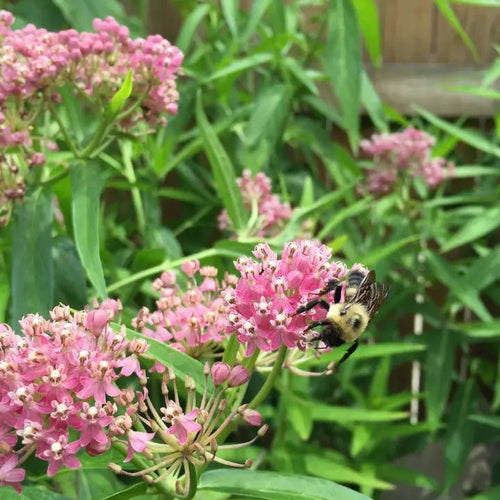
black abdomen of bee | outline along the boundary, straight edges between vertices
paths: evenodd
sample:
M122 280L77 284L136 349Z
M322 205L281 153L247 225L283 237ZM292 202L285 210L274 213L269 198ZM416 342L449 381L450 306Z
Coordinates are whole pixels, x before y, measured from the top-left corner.
M348 277L347 284L348 287L354 287L358 288L360 286L364 279L366 275L364 272L357 270L353 270L355 271L351 271Z

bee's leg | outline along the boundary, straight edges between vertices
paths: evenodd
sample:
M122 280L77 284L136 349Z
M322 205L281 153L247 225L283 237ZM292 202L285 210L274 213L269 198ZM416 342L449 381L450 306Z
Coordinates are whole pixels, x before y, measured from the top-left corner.
M339 280L335 279L331 279L333 280L328 281L324 287L318 292L318 295L324 295L330 292L336 288L339 283Z
M295 315L297 315L309 310L313 309L317 304L326 310L329 310L330 306L328 302L326 300L322 299L315 299L310 301L303 306L299 307L295 313Z
M334 371L338 371L340 365L345 361L355 352L359 345L358 340L355 340L354 342L344 354L337 364L336 365L336 370Z
M324 326L331 325L331 322L326 320L324 321L315 321L308 325L308 326L303 332L303 333L313 329L314 328L320 326Z

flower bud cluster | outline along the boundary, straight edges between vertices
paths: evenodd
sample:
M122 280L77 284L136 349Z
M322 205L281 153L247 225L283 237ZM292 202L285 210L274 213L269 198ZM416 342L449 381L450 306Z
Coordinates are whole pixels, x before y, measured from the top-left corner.
M292 211L289 203L282 203L277 195L271 194L271 181L264 173L260 172L253 179L249 170L245 169L241 178L237 178L237 183L241 193L245 207L251 212L256 210L258 215L253 225L252 230L248 236L257 237L271 237L276 235L284 226L286 222L290 218ZM219 229L223 230L232 231L232 226L227 211L223 210L218 217L218 221Z
M168 342L173 347L197 359L209 356L220 350L220 343L226 335L228 324L226 305L220 297L220 292L228 286L236 282L236 277L227 273L221 283L217 280L217 269L209 266L200 267L199 261L187 261L180 268L187 278L187 291L179 287L175 273L171 271L165 272L153 282L152 289L160 292L160 299L156 302L157 310L150 312L148 308L143 307L132 321L133 328L144 334L163 342ZM156 366L158 371L162 371L162 364Z
M142 381L145 375L136 358L147 350L147 343L136 340L129 342L123 332L114 332L108 324L122 310L119 301L106 300L92 310L77 311L73 316L68 306L58 306L50 312L50 321L34 313L19 320L23 336L16 334L6 323L0 326L0 486L11 485L19 492L26 472L19 466L31 455L48 462L47 475L54 476L62 465L73 469L81 466L76 454L82 448L91 455L101 454L109 448L113 437L123 433L118 425L124 414L129 418L135 411L133 390L120 390L116 384L118 378L135 373Z
M370 140L361 140L361 149L374 158L374 168L368 171L368 191L372 193L382 193L389 192L396 183L401 171L412 177L421 176L430 188L435 188L446 179L454 176L454 165L442 158L431 158L431 149L435 142L435 138L424 132L410 127L402 132L390 134L386 133L373 135Z
M290 348L298 347L305 350L302 335L309 322L324 319L326 311L318 307L299 315L295 314L298 308L314 298L327 282L334 279L342 280L349 270L343 262L330 262L332 250L316 241L300 240L285 244L280 257L265 243L257 245L253 253L257 260L243 257L235 261L235 267L242 274L236 285L225 290L222 295L228 307L229 333L236 333L239 342L246 345L246 356L251 356L257 347L262 351L274 351L284 344ZM325 297L333 302L333 297Z

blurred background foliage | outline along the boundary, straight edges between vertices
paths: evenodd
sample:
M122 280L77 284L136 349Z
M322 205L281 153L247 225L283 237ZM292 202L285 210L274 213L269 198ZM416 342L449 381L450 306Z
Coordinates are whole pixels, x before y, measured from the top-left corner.
M201 253L202 262L232 271L232 258L250 253L257 240L249 235L249 218L233 181L246 168L270 176L274 192L297 209L285 229L269 242L278 246L305 230L329 245L349 266L357 261L376 269L378 279L390 286L390 297L363 337L363 345L336 376L307 379L285 373L263 411L273 431L263 447L255 446L251 453L261 469L308 474L346 484L373 498L462 498L492 500L500 495L498 440L500 436L499 290L500 265L499 114L481 122L463 116L447 121L420 107L411 118L382 102L364 68L382 63L380 21L376 2L348 0L275 2L268 0L248 2L165 2L166 12L177 7L178 37L170 40L185 52L184 75L178 82L181 97L179 112L163 129L139 139L123 138L99 159L107 165L101 206L100 253L109 294L120 297L130 318L140 306L154 303L148 282L162 269L175 266L183 257ZM432 152L456 163L456 176L433 192L416 178L406 191L397 189L381 197L361 196L357 190L370 163L359 154L359 141L373 132L397 131L412 124L437 138ZM29 23L55 31L71 26L79 30L90 30L93 17L113 16L136 36L146 35L149 1L23 0L1 3L15 14L17 28ZM81 308L96 292L83 286L87 271L78 260L68 223L53 227L54 299ZM3 230L0 314L11 320L15 290L7 270L21 255L12 255L9 228ZM498 100L499 58L495 59L479 84L460 91ZM453 2L435 0L436 7L462 39L464 52L475 48L453 11ZM54 187L65 221L72 220L67 177ZM217 229L217 216L224 207L229 211L237 236L229 239ZM92 476L103 492L115 492L114 480ZM317 364L340 357L334 351L324 356ZM495 2L467 2L492 7Z

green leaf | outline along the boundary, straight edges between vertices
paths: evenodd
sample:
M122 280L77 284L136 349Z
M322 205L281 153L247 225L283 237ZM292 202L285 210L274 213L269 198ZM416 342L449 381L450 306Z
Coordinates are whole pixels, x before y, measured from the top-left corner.
M361 91L361 102L366 110L375 126L382 132L388 132L387 116L383 104L374 87L369 77L365 71L362 72Z
M356 216L372 207L373 199L370 197L366 197L342 209L337 211L335 215L329 219L317 236L318 239L322 240L328 235L329 235L334 228L343 221Z
M244 47L255 32L261 20L268 8L271 2L270 0L255 0L251 3L252 7L249 17L245 25L246 27L239 41L240 46Z
M239 7L238 3L233 0L221 0L221 5L224 18L233 38L236 38L238 35L238 13L239 15L238 7Z
M360 109L361 75L362 70L361 57L360 38L356 13L350 0L330 0L328 12L328 34L323 61L325 71L332 83L342 111L342 118L343 126L348 134L350 145L353 150L357 151L359 139L359 119Z
M60 303L69 305L73 308L78 310L83 309L87 303L86 285L85 274L83 268L73 241L65 237L60 236L53 239L53 250L52 248L54 267L54 304Z
M302 65L298 63L296 59L291 57L285 57L281 62L299 82L303 84L312 94L316 95L318 94L318 90L314 81L309 75Z
M428 347L427 356L425 367L425 387L428 419L431 423L435 423L439 422L446 406L451 385L453 370L453 363L455 356L455 345L452 331L446 329L442 331L438 330L431 330L426 334Z
M473 424L468 418L471 408L473 387L474 381L468 378L467 382L461 384L451 406L445 441L445 487L447 491L454 485L461 472L471 448L473 436Z
M494 176L500 176L500 169L493 166L470 165L472 166L461 166L455 167L454 178L459 178L476 177L493 175Z
M132 92L133 88L133 71L129 70L122 85L118 90L113 96L106 107L105 112L106 116L111 119L117 115L125 106L127 100L130 96Z
M312 477L278 472L222 469L205 472L201 477L197 490L206 491L204 490L224 492L236 495L258 499L275 500L370 500L366 496L333 482Z
M135 498L138 495L145 493L148 487L145 482L142 481L129 487L121 490L111 495L104 497L103 500L127 500Z
M375 0L352 0L354 7L356 10L360 25L361 30L369 56L375 67L379 68L382 62L381 38L379 14L378 13L378 8Z
M422 473L392 464L383 464L378 466L376 470L378 475L387 480L397 483L409 484L421 489L432 490L434 491L439 490L440 485L436 480Z
M201 94L198 93L196 107L196 117L201 135L205 144L206 152L214 176L214 180L221 198L230 218L234 228L237 232L245 226L245 211L242 200L240 190L237 185L234 168L227 154L205 115L202 106Z
M152 359L161 363L167 367L171 367L174 371L175 375L183 381L188 374L194 380L197 392L202 394L205 386L204 365L198 361L184 353L164 343L145 335L139 333L127 328L126 331L127 339L131 340L135 338L146 341L150 346L145 357ZM112 327L117 331L120 331L120 325L112 323Z
M500 416L490 415L470 415L468 419L481 424L484 424L497 429L500 429Z
M24 26L19 25L19 19L22 18L27 22L31 23L39 27L43 27L51 31L58 31L64 28L65 24L65 20L61 12L52 0L38 0L34 2L31 0L20 0L15 3L10 5L9 9L15 17L16 19L12 29L18 29L24 27Z
M288 85L277 84L264 90L257 98L254 110L250 118L245 131L246 143L250 148L263 140L267 140L270 147L274 148L274 144L281 136L287 119L291 109L291 100L293 93L293 88Z
M487 322L492 320L491 315L480 299L474 282L470 282L457 275L453 266L435 253L427 250L425 254L427 261L435 278L442 283L461 301L463 305L468 307L476 313L482 320Z
M464 500L498 500L499 497L500 499L500 486L495 486L489 490L473 496L465 498ZM499 1L497 0L489 0L492 1ZM476 0L479 1L481 0ZM485 1L487 0L482 0Z
M469 243L482 237L493 231L500 226L500 206L489 209L486 209L479 215L471 219L454 234L450 237L442 248L442 252L446 252L456 247Z
M426 110L418 106L413 106L416 111L428 121L437 127L464 142L484 152L500 157L500 148L493 143L489 141L476 131L464 129L443 120Z
M465 44L469 49L476 60L477 60L479 56L476 48L474 44L468 35L463 28L460 22L452 8L448 0L434 0L434 2L438 8L445 17L449 23Z
M176 43L177 47L186 54L195 39L195 35L201 22L210 10L210 6L206 4L202 4L197 6L183 22L182 24L182 28L177 38Z
M459 4L473 5L489 7L499 7L500 5L500 0L451 0L453 4L454 3Z
M391 484L373 477L361 471L357 471L345 465L339 463L333 462L329 456L324 456L317 454L307 453L303 458L305 466L306 472L333 481L341 481L347 483L360 484L358 485L387 490L394 488ZM338 497L329 497L333 499Z
M79 31L92 31L92 23L95 18L105 19L108 16L112 16L119 22L130 26L131 17L125 11L123 7L118 0L107 0L104 2L101 0L86 0L83 2L76 2L73 0L53 0L53 3L58 6L66 19L72 27ZM132 23L135 28L138 26L134 23Z
M363 408L351 407L345 407L329 405L314 401L310 401L312 418L316 421L327 422L336 422L340 424L352 424L356 422L388 422L408 418L408 412L396 412L376 410L372 410Z
M259 66L271 61L273 58L272 54L268 53L257 53L243 58L239 58L234 62L215 72L207 78L205 79L203 83L207 83L219 79L242 72L251 68Z
M13 488L6 487L2 487L2 500L69 500L66 496L60 494L46 489L32 486L24 486L20 496Z
M368 267L373 267L380 261L384 259L390 255L400 250L409 244L419 240L421 235L416 234L401 239L394 242L388 243L381 247L377 247L373 249L368 253L363 256L360 260Z
M103 183L102 167L96 160L90 160L86 162L79 161L72 164L70 168L70 175L72 191L72 206L73 228L76 246L84 269L98 296L102 299L107 297L105 280L99 252L99 220L100 216L99 201Z
M54 280L53 274L52 243L53 202L51 187L47 185L32 189L28 189L23 203L16 204L14 212L12 251L12 310L13 322L17 327L17 321L27 313L39 313L45 317L53 306Z
M494 339L500 337L500 319L495 321L485 322L459 323L453 324L453 327L460 331L464 332L467 336L476 339L483 339L481 340Z

